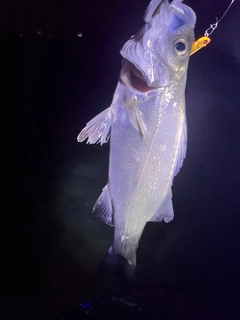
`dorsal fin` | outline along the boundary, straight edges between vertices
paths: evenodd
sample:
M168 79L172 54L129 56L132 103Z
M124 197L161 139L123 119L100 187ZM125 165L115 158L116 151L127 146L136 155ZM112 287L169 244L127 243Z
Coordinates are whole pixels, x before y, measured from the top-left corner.
M88 138L87 143L91 144L98 143L102 144L108 142L110 136L111 122L111 111L110 107L109 107L96 116L90 121L87 124L84 128L79 134L77 138L78 142L81 142Z

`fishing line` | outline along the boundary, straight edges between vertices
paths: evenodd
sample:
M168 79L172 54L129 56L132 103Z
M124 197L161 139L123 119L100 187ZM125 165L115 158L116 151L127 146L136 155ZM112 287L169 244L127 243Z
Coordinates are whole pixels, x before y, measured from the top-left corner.
M204 36L205 36L209 37L214 31L217 27L220 22L224 17L227 13L235 0L232 0L228 7L224 13L218 21L218 19L216 16L216 23L212 24L209 25L211 26L207 29L206 30L204 34ZM211 30L210 32L208 31Z
M215 30L216 29L218 25L227 13L235 0L232 0L231 2L219 20L216 16L216 21L214 24L210 24L210 27L204 31L204 36L193 42L192 49L190 55L194 54L196 52L207 45L211 40L209 37Z

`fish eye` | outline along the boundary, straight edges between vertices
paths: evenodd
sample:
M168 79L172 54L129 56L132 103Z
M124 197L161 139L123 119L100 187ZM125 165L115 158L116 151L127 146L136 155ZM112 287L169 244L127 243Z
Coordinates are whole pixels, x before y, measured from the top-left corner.
M188 43L183 39L178 39L176 40L175 41L174 46L175 52L176 52L178 56L182 56L185 55L188 49Z

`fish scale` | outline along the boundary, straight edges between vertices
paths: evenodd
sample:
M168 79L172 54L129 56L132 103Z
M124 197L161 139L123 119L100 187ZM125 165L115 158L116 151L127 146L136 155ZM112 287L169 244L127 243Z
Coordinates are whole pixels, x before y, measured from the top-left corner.
M174 173L175 169L176 154L180 148L178 136L182 133L185 120L185 113L182 105L178 103L175 118L172 111L175 100L166 103L162 103L166 98L164 91L159 89L160 93L151 94L152 97L146 97L146 103L142 100L139 104L139 108L144 116L143 119L148 129L146 138L140 136L138 132L134 129L129 121L125 121L124 124L118 122L118 112L123 112L122 108L123 102L121 99L115 100L116 105L112 106L115 117L113 118L110 149L111 156L110 160L109 183L109 189L115 212L114 219L117 226L115 232L113 248L128 260L130 264L135 264L135 254L128 253L131 251L135 252L144 227L147 221L150 221L161 205L169 191ZM116 144L115 140L119 132L125 133L126 143L123 145ZM134 151L139 159L139 161L134 161ZM171 133L167 128L174 128ZM124 172L123 178L118 179L122 174ZM110 184L112 180L115 181L114 185ZM129 90L126 86L122 90ZM137 145L137 151L133 148ZM162 150L158 147L162 145Z

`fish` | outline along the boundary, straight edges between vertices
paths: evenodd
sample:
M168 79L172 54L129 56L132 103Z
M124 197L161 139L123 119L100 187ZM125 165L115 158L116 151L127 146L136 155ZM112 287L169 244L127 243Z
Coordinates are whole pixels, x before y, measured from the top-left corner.
M119 78L111 105L88 122L76 139L81 142L86 139L89 144L100 143L100 145L110 142L108 180L93 208L91 219L99 219L114 228L113 242L108 251L103 261L104 265L115 270L121 270L126 276L126 281L134 277L136 265L136 255L140 239L147 222L170 222L174 216L172 200L172 188L173 180L179 171L181 167L186 154L187 140L187 127L185 107L185 91L189 59L194 39L194 29L196 21L196 15L194 11L180 0L174 0L170 3L166 0L152 0L149 4L144 15L145 23L139 32L132 36L123 46L120 51L123 59Z

